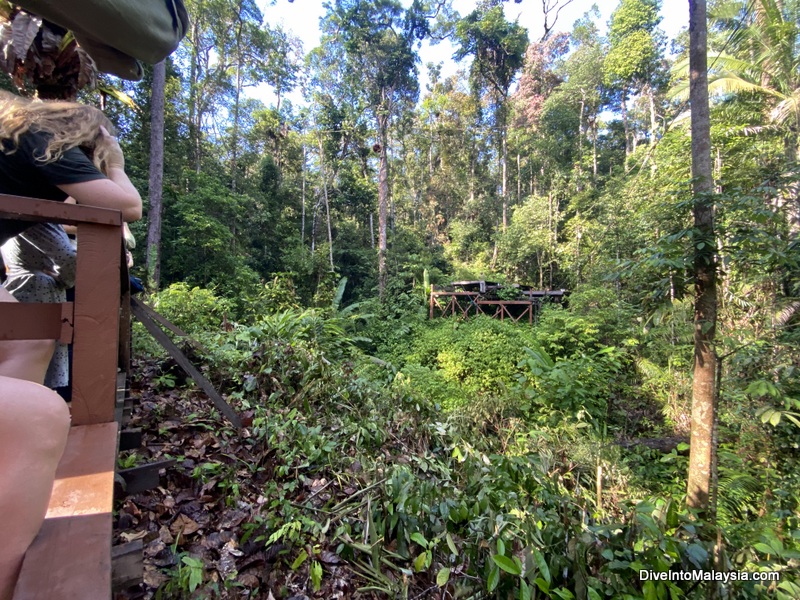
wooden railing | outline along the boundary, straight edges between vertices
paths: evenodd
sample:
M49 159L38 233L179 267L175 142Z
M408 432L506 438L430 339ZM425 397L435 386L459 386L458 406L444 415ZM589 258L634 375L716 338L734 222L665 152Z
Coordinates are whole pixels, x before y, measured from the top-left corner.
M27 553L13 600L67 598L100 600L111 598L111 545L114 474L117 450L118 428L115 419L119 343L120 301L122 286L128 283L123 259L121 216L118 211L10 196L0 194L0 218L76 225L78 232L77 266L74 303L50 304L0 303L0 340L54 339L73 344L72 389L72 427L64 456L58 469L46 521Z
M537 321L544 303L553 301L561 303L564 296L564 291L522 292L518 300L489 300L482 293L474 291L438 291L434 290L430 293L429 302L429 318L451 316L466 318L483 314L501 320L509 319L515 322L522 322L526 321L531 325Z

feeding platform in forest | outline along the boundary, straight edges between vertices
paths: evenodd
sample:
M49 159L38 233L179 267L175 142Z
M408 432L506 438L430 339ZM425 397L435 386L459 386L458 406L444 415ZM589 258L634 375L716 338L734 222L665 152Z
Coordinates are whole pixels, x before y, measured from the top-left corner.
M530 325L537 319L544 304L564 305L569 294L568 290L535 290L531 286L515 284L507 285L482 280L454 282L441 288L432 287L429 305L429 316L432 320L436 316L456 316L465 318L481 314L502 320L509 319L515 322L527 320Z

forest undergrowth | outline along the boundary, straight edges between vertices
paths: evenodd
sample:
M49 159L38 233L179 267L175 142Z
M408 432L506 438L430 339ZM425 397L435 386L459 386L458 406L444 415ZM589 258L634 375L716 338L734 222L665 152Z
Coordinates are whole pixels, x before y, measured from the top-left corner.
M693 515L685 509L690 346L673 321L643 329L632 311L607 290L590 289L574 294L569 308L545 310L537 326L514 325L488 319L427 321L421 294L397 290L392 300L341 307L342 283L328 308L300 309L290 290L277 281L263 290L271 309L218 331L228 306L209 291L177 285L153 299L158 309L194 336L186 348L243 417L245 427L238 432L215 413L209 401L145 337L138 337L133 394L139 398L130 424L144 429L144 448L121 455L121 467L173 457L159 488L128 497L117 506L117 535L124 541L142 539L146 565L145 584L128 592L127 598L443 598L675 599L707 597L712 587L719 598L800 598L797 451L793 411L746 400L771 396L765 382L726 383L722 401L716 524ZM779 572L778 581L640 581L642 571ZM750 348L747 361L759 361L758 348ZM728 365L730 375L745 362Z

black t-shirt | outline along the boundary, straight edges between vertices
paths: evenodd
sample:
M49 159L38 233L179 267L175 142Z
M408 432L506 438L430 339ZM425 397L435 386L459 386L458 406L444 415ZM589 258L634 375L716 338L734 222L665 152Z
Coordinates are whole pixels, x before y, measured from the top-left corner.
M0 153L0 194L16 195L49 200L64 201L68 195L56 186L63 184L80 183L105 178L81 149L75 148L68 150L56 161L44 163L36 157L43 157L50 135L37 131L29 131L21 135L16 151L9 153L14 147L10 141L4 139ZM33 223L0 219L0 243L28 228Z

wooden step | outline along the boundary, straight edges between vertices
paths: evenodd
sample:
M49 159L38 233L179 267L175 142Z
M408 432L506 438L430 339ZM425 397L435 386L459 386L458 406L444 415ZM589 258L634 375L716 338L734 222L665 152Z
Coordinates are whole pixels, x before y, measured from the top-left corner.
M111 596L111 563L112 509L115 465L117 452L117 422L75 426L71 428L65 452L59 465L46 518L40 531L26 554L13 600L108 600Z

